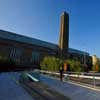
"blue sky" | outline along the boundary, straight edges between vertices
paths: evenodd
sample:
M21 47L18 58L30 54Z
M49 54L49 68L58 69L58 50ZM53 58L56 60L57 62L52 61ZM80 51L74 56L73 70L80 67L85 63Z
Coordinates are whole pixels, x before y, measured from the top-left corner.
M100 1L98 0L0 0L0 29L1 29L25 35L43 40L54 43L58 44L60 21L60 16L63 11L67 11L69 13L70 19L70 39L69 44L71 48L73 48L89 52L91 55L95 54L100 57L100 44L99 46L100 40Z

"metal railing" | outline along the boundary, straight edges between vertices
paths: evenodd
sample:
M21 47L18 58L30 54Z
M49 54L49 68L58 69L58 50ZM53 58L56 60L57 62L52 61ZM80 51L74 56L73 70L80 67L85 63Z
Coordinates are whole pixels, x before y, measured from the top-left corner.
M90 86L94 88L100 88L100 73L96 73L92 72L88 73L84 72L78 73L80 72L65 72L67 73L63 73L63 80L68 81L70 81L85 85ZM46 75L54 76L54 75L58 77L56 78L60 78L57 76L60 76L60 73L58 72L53 72L41 70L40 72L43 73L48 74Z

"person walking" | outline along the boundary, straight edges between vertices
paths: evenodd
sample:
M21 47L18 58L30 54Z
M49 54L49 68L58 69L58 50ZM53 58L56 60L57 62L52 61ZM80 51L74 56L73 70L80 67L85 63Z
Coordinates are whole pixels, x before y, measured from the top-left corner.
M63 81L63 66L60 66L60 80Z

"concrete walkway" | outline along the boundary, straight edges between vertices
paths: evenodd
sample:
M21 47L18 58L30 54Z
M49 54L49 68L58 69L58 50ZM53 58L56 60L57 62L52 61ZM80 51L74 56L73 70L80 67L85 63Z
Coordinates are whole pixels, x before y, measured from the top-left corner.
M100 92L92 90L78 86L65 82L60 82L60 81L43 75L41 75L41 78L40 78L42 82L46 84L52 88L52 89L56 90L61 93L68 97L72 100L100 100Z
M0 100L34 100L20 85L18 85L17 81L14 80L17 80L18 76L18 74L16 73L0 73Z

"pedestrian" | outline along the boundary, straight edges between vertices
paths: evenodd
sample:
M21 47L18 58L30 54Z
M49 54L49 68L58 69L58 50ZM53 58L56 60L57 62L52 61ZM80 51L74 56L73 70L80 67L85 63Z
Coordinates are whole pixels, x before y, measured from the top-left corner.
M63 81L63 66L60 66L60 80Z

